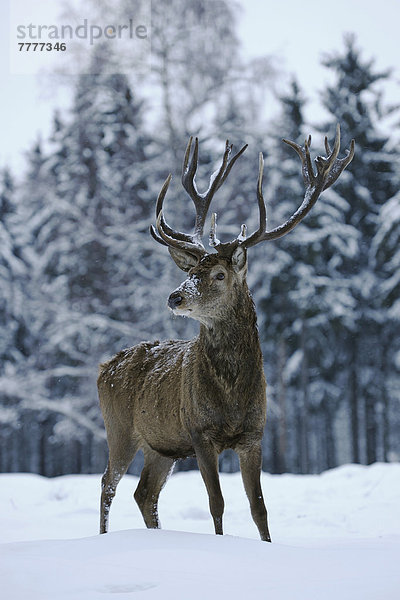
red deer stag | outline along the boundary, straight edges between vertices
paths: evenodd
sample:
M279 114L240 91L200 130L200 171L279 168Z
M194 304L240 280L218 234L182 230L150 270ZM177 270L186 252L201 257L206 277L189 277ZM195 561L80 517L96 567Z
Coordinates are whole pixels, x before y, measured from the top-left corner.
M270 231L266 230L266 209L262 192L263 159L260 153L257 193L260 220L258 229L247 238L244 224L237 238L228 243L221 243L216 236L216 214L212 215L210 244L216 252L208 253L202 242L203 231L210 202L247 146L230 159L231 147L227 141L221 168L212 175L208 191L199 193L195 181L198 159L198 140L188 142L183 166L182 185L195 205L196 213L194 233L190 235L176 231L167 224L163 214L163 203L171 178L169 174L160 192L156 207L157 225L150 230L156 241L167 246L177 266L188 273L186 280L169 296L168 305L174 314L188 316L200 322L200 334L191 341L144 342L122 351L100 367L98 382L99 399L108 437L109 459L102 481L100 533L107 532L110 507L118 484L139 448L144 451L144 466L134 495L148 528L159 528L158 507L159 495L177 459L195 455L209 498L209 505L216 534L223 534L222 520L224 505L218 474L218 455L229 447L238 453L244 487L250 503L251 513L262 540L271 541L260 481L262 456L261 443L266 417L266 386L254 304L246 283L247 249L261 242L277 239L294 228L312 208L321 193L333 184L354 156L354 139L345 158L339 160L340 130L338 126L333 151L325 138L326 157L316 157L317 174L313 170L309 150L311 138L301 147L293 142L283 140L299 154L306 189L304 201L296 212L283 224Z

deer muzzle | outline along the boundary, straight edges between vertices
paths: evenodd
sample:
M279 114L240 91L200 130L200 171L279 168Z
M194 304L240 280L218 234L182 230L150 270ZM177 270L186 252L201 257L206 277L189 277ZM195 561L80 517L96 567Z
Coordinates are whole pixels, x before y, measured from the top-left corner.
M177 290L173 292L172 292L168 299L168 306L173 310L177 308L181 305L183 301L183 297L181 293Z

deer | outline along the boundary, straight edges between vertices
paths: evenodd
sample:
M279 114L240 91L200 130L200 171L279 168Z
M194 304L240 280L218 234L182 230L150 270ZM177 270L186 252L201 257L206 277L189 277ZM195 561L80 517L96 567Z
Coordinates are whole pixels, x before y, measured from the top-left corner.
M257 188L260 227L249 236L245 225L241 226L239 235L231 241L223 243L216 236L216 213L212 213L209 240L211 251L207 252L202 240L207 215L213 196L225 181L237 160L246 151L246 144L231 158L232 146L226 141L221 167L211 176L207 192L199 193L195 180L198 164L199 147L198 138L189 140L184 157L181 182L196 210L193 234L183 233L169 226L164 216L163 204L172 176L168 175L156 200L156 228L152 224L149 231L156 241L166 247L177 266L187 274L186 279L168 297L168 306L175 315L190 317L199 322L199 335L190 341L176 340L143 342L120 352L99 367L98 394L107 435L109 459L102 481L100 517L100 534L108 531L110 507L118 484L139 449L144 453L144 464L134 496L147 528L160 528L158 509L159 495L178 459L195 456L206 488L215 534L222 535L224 504L218 473L218 456L224 449L233 449L238 455L242 479L254 522L263 541L271 542L266 508L261 487L262 441L266 420L266 384L254 302L247 285L247 250L259 243L278 239L296 227L313 207L322 192L335 182L354 156L354 139L342 160L338 158L340 147L340 128L338 124L332 150L325 136L326 157L316 156L316 173L310 157L311 135L303 145L284 139L301 159L305 194L301 205L286 222L268 231L262 185L264 162L260 152Z

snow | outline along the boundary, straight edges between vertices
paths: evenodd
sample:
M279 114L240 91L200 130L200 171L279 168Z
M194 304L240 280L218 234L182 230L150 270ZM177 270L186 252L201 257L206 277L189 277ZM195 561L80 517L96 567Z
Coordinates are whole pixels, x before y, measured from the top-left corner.
M225 537L213 535L206 493L198 472L178 473L170 479L160 498L160 516L165 529L160 531L146 530L132 496L138 480L132 476L125 476L119 486L110 516L111 534L97 536L100 475L67 476L49 479L29 474L0 475L0 579L3 600L111 599L116 597L156 599L193 600L208 598L270 598L274 600L347 600L397 600L400 596L400 521L398 508L400 504L400 464L377 464L370 466L346 465L319 475L263 475L263 487L269 512L272 544L261 542L251 518L239 473L221 475L221 482L225 500Z

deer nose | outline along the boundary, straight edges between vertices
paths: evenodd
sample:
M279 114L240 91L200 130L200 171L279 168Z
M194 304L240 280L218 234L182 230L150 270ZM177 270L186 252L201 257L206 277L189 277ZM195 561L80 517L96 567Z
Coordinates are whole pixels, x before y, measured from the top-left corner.
M175 309L176 308L182 303L183 299L183 298L180 292L176 291L172 293L171 294L168 299L168 305L171 309Z

